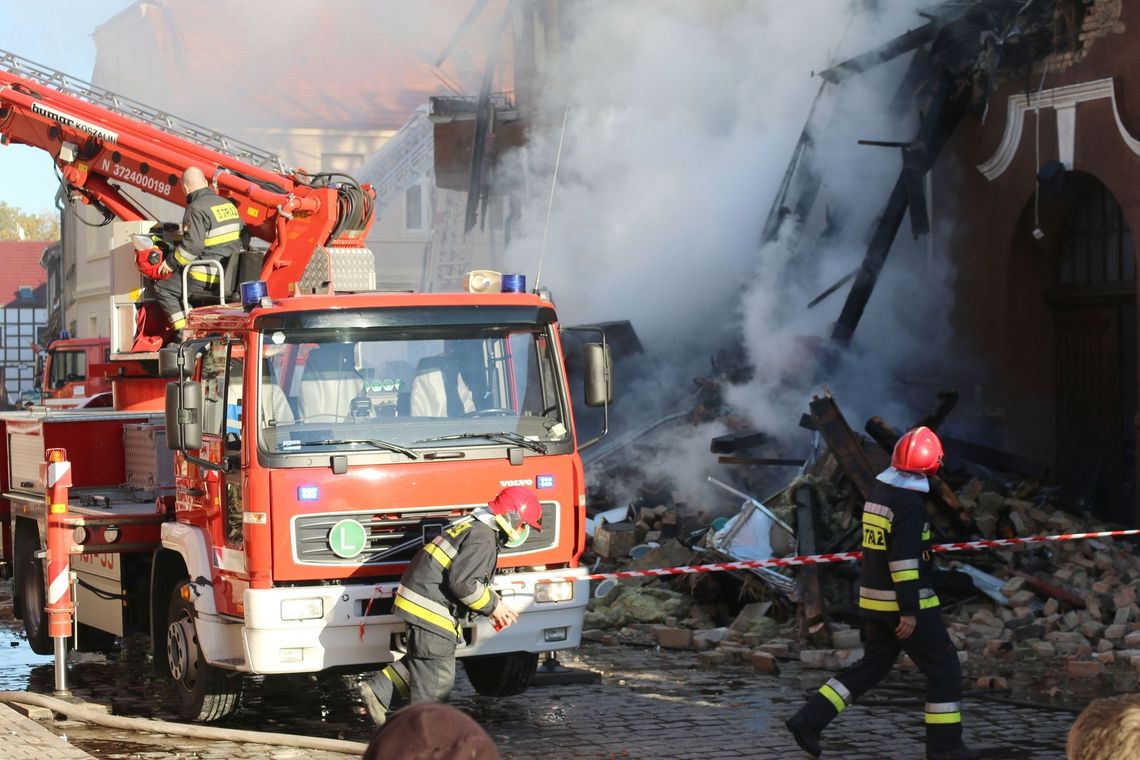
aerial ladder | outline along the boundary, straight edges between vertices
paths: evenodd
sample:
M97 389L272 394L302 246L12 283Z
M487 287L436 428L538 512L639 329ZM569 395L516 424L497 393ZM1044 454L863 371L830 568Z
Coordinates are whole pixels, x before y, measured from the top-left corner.
M53 157L70 201L90 205L122 221L150 221L149 214L127 194L131 188L181 206L187 205L180 181L183 171L192 166L201 168L219 194L234 201L250 235L268 243L260 269L270 297L279 298L305 292L332 292L333 268L374 271L374 261L364 242L373 221L374 189L340 173L311 173L284 165L276 155L0 49L0 145L23 144L43 149Z

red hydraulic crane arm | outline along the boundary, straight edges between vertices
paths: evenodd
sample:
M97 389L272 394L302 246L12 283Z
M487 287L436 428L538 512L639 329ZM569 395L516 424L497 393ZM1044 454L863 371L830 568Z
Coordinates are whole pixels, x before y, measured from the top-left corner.
M290 296L292 284L299 280L317 246L361 247L373 220L373 189L350 182L331 184L326 176L311 177L298 170L284 169L280 172L258 167L161 128L121 114L99 104L2 68L9 61L35 66L8 54L0 56L0 144L16 143L40 148L52 156L73 201L95 204L126 222L146 220L144 213L123 191L130 187L184 207L187 202L180 183L182 172L193 165L203 170L220 195L234 200L249 231L270 245L261 271L272 297ZM89 85L83 93L99 92Z

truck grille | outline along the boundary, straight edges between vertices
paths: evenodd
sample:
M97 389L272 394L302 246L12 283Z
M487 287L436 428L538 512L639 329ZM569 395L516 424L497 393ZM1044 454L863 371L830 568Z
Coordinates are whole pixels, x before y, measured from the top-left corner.
M407 563L422 546L425 538L429 541L441 532L442 527L455 518L450 508L402 513L368 511L305 515L295 518L293 532L295 557L302 564L343 565L353 566ZM555 545L559 536L558 513L557 504L543 501L542 531L532 531L526 541L519 547L499 550L501 555L511 555L546 549ZM357 521L365 528L366 546L358 555L347 559L336 554L330 546L329 537L333 526L345 519Z

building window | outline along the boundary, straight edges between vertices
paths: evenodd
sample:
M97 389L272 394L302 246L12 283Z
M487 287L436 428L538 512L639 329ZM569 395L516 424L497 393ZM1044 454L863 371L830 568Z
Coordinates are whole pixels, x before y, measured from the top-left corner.
M3 328L0 332L0 382L8 392L10 398L14 398L23 391L32 389L36 356L33 347L39 336L47 310L14 306L9 306L3 309ZM22 285L18 290L20 297L24 297L24 289Z
M1134 282L1136 278L1133 235L1124 220L1120 205L1103 184L1089 176L1068 217L1063 234L1063 246L1058 269L1058 283L1063 286L1092 287Z
M34 289L30 286L22 285L18 287L18 298L21 300L31 300L33 297Z
M423 195L423 186L419 184L413 184L405 193L405 229L409 231L420 231L425 229Z

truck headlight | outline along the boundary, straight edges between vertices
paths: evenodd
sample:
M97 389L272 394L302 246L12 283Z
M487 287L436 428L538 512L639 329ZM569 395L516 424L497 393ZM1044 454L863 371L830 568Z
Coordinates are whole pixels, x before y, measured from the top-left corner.
M550 602L560 602L572 600L574 597L574 582L565 580L557 581L541 581L535 584L535 601L539 603Z
M299 598L281 600L280 611L282 620L297 620L295 621L324 618L323 602L322 598Z

